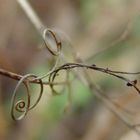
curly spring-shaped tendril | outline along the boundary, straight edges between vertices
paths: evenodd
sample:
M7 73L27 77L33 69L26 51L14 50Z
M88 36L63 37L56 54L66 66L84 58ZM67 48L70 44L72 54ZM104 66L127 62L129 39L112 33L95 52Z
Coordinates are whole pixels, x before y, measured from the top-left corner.
M36 78L36 80L39 79L43 79L50 75L56 68L60 60L60 58L61 54L60 56L62 46L62 42L60 41L58 41L58 39L55 33L53 33L55 32L47 28L45 30L44 28L43 34L43 38L45 45L45 46L53 56L57 56L56 59L55 63L49 72L46 74ZM56 50L54 49L53 48L53 47L49 41L54 41L56 46ZM48 37L49 36L51 37Z
M32 106L31 103L31 99L29 87L29 83L28 79L31 78L36 78L38 77L32 74L28 74L24 76L19 80L19 81L15 88L12 99L11 115L13 120L20 120L26 116L29 110L33 109L38 103L40 100L42 96L43 90L43 84L41 79L38 79L40 84L40 92L38 97L36 101ZM22 83L25 85L26 89L26 91L27 101L21 100L20 100L16 102L17 92L17 91ZM21 113L22 114L17 117L16 117L15 113L17 112Z
M45 29L43 33L43 37L46 47L52 55L57 56L59 55L62 45L61 41L58 41L58 40L55 34L52 30L48 29ZM54 49L53 48L49 42L49 38L50 40L53 39L53 42L54 40L56 46L56 50ZM50 37L50 38L46 36L49 35Z

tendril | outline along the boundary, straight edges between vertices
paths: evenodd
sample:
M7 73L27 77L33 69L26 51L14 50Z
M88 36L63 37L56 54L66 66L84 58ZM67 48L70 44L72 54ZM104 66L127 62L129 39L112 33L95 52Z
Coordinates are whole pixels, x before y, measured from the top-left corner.
M38 77L32 74L26 74L28 75L24 75L19 81L15 88L12 98L11 114L12 119L16 121L16 120L20 120L26 116L29 111L30 110L34 108L38 103L40 100L42 96L43 90L43 84L41 79L39 79L40 87L40 91L39 96L34 104L31 107L31 99L29 87L29 78L34 78ZM22 83L23 83L26 89L26 91L27 101L23 100L20 100L16 102L17 92L17 91ZM17 112L21 113L22 114L17 117L16 116L16 112Z
M62 45L63 44L59 41L58 40L55 34L52 30L48 29L45 29L43 33L43 37L45 44L46 47L52 55L57 56L59 55ZM55 43L57 50L52 49L52 47L48 40L50 39L47 37L47 34L50 35Z
M36 106L39 102L42 96L43 92L43 83L42 79L33 74L29 74L22 76L15 88L13 95L12 100L11 117L12 115L13 120L20 120L26 116L28 112ZM52 91L53 95L58 95L58 93L55 89L53 84L56 77L60 71L65 70L67 73L67 75L63 85L64 87L61 89L65 89L66 85L68 87L69 93L69 101L71 100L70 86L69 70L76 68L83 68L90 69L92 70L101 72L115 77L121 80L125 81L127 86L132 87L140 94L140 90L137 86L138 81L136 80L134 80L132 81L122 75L129 75L140 74L140 72L132 73L128 72L114 71L107 68L102 68L95 65L88 65L80 63L65 63L65 64L60 66L60 67L55 68L46 75L49 76L48 83ZM30 89L29 82L35 80L37 80L40 85L40 91L39 95L34 104L31 105L31 100ZM21 99L16 102L17 92L17 91L22 83L23 83L26 89L26 93L27 99L26 101L22 99ZM21 115L17 115L16 112L21 113ZM19 117L16 117L17 116Z
M55 78L59 72L59 71L64 70L68 70L76 68L84 68L93 70L97 71L113 76L126 82L126 85L132 87L140 94L140 90L137 86L137 80L134 80L132 81L127 78L121 75L136 75L140 74L140 72L133 73L129 72L124 72L109 70L111 69L98 67L95 65L89 65L78 63L67 63L63 65L58 68L50 74L49 79L50 82L53 82ZM54 91L53 87L53 84L50 84L51 87Z

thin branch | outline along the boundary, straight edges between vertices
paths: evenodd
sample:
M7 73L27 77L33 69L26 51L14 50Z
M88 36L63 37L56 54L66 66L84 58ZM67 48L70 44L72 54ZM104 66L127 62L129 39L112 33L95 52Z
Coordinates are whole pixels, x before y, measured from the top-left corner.
M34 11L29 2L27 1L29 0L17 0L18 3L22 8L28 17L29 19L33 24L37 30L40 34L42 37L43 30L46 29L46 26L44 26L39 17Z
M5 76L12 79L17 80L19 81L23 76L19 74L14 73L0 68L0 75ZM67 83L65 82L55 82L51 83L46 81L43 81L43 85L47 85L51 84L56 85L62 85ZM39 79L37 78L35 79L29 79L28 81L29 83L40 84Z
M67 63L63 65L58 68L51 73L50 74L49 81L52 82L54 81L55 77L56 77L58 72L62 70L65 70L77 68L77 67L89 69L101 72L107 74L108 74L115 77L120 79L124 81L125 81L127 86L131 86L135 88L138 93L140 94L140 89L136 86L137 82L137 80L134 80L132 81L127 78L123 76L121 76L125 74L129 75L127 74L131 75L129 74L134 75L134 74L136 75L140 74L140 72L133 73L129 72L114 71L107 68L105 68L97 67L95 64L91 65L87 65L80 63ZM53 86L52 83L51 85ZM119 75L120 73L121 75Z

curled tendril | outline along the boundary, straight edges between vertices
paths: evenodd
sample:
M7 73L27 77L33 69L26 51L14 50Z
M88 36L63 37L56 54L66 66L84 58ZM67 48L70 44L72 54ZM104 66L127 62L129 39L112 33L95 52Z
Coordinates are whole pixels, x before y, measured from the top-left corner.
M40 100L42 96L43 90L43 83L42 79L44 78L40 78L35 75L31 74L27 74L27 75L22 76L17 85L15 89L13 94L12 101L11 115L14 121L15 120L20 120L27 115L28 111L29 111L35 107L38 103ZM135 75L140 74L140 72L135 73L116 71L114 71L107 68L102 68L97 66L93 64L94 65L88 65L80 63L65 63L65 64L60 66L60 67L55 68L46 75L49 76L49 82L48 82L53 94L54 95L58 95L58 92L55 90L54 85L53 83L55 79L59 72L63 70L67 72L67 75L65 81L63 90L66 86L66 85L68 86L69 94L69 101L71 101L71 93L70 89L69 70L76 68L83 68L90 69L96 71L97 71L113 76L122 80L126 82L127 84L125 85L132 87L140 94L140 90L137 86L137 80L134 80L132 81L122 75ZM31 105L31 99L29 87L29 82L36 80L37 80L40 85L40 91L39 95L37 99L33 105ZM26 88L26 92L27 100L28 101L20 100L16 102L17 92L17 91L22 83L23 83ZM16 111L22 114L20 115L16 115L15 112ZM18 116L20 117L15 117ZM31 78L33 79L30 79Z
M24 112L25 110L24 109L26 105L24 101L23 100L19 100L15 105L15 109L19 112Z
M45 29L43 33L43 37L46 47L52 55L57 56L59 55L62 45L61 41L58 41L58 40L55 34L52 30L48 29ZM47 37L47 34L51 36L51 37L55 43L56 44L57 50L54 50L52 46L51 45L48 40L50 39Z
M76 68L84 68L93 70L97 71L113 76L126 82L126 85L129 86L133 87L140 95L140 90L137 86L137 80L132 81L127 78L121 75L136 75L140 74L140 72L132 73L128 72L114 71L107 68L105 68L97 67L97 66L93 64L94 65L87 65L79 63L67 63L63 65L58 68L50 74L49 78L49 82L53 83L54 79L55 79L59 72L60 71L64 70L68 70ZM53 84L50 84L51 89L54 91L56 90L53 88Z
M55 70L51 72L49 76L49 82L50 84L49 85L51 89L53 95L61 95L59 94L64 92L62 91L64 91L67 84L68 84L68 80L69 80L67 75L69 74L66 72L66 77L64 81L65 85L64 83L63 87L59 93L54 89L54 84L53 83L55 79L56 76L58 76L57 72L55 76L53 79L54 72Z
M11 115L13 120L20 120L26 116L29 110L33 109L38 103L40 100L42 96L43 90L43 84L41 79L38 79L40 84L40 91L39 96L33 105L31 105L31 99L29 87L29 83L28 79L30 78L34 78L38 77L32 74L28 74L24 76L19 80L19 81L15 88L12 99ZM22 83L25 85L26 89L26 91L27 101L21 100L20 100L16 102L17 92L17 91ZM20 114L21 112L21 115L17 117L16 118L15 111L19 112Z

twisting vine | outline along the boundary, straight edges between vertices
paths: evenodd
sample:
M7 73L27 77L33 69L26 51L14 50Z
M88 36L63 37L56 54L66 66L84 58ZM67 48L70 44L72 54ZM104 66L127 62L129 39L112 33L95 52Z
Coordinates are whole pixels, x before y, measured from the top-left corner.
M121 80L125 81L127 86L131 86L132 87L140 94L140 90L137 86L137 80L134 80L132 81L122 75L136 75L140 74L140 72L132 73L128 72L116 71L111 70L108 68L103 68L99 67L94 64L90 65L88 65L81 63L66 63L60 66L58 66L58 63L61 56L61 52L62 44L60 40L59 42L55 34L52 30L45 30L43 36L46 48L50 51L51 54L57 57L56 60L55 64L51 70L46 74L43 76L41 76L39 77L33 74L27 74L23 76L1 69L0 70L0 74L7 76L14 79L19 80L16 87L15 88L12 99L11 114L12 119L15 120L20 120L27 115L28 112L36 106L39 102L42 96L43 92L43 85L49 85L52 91L53 95L55 95L59 93L55 90L54 86L59 85L63 85L65 89L66 84L69 88L70 85L69 76L69 70L76 68L80 68L89 69L107 74L111 76L113 76L120 79ZM39 84L40 86L40 92L36 101L33 105L31 105L31 101L30 88L29 83ZM26 91L27 101L21 100L20 100L16 102L17 91L22 83L23 84L25 85ZM64 70L68 73L67 74L65 81L61 83L55 83L54 81L60 71L61 71ZM52 36L54 40L53 40L56 44L57 50L52 50L50 45L46 39L46 34L47 32L52 35ZM18 116L16 116L16 112L15 111L19 112L21 114ZM46 77L50 78L49 79L48 81L42 80L46 78ZM70 94L69 92L69 96L70 98Z
M67 63L54 70L49 76L49 82L51 82L52 83L56 77L59 71L63 70L67 70L77 68L84 68L93 70L108 74L115 77L120 79L124 81L125 81L127 86L132 86L140 95L140 90L137 86L137 80L134 80L132 81L127 78L123 76L122 75L136 75L140 74L140 72L132 73L128 72L116 71L111 70L107 68L102 68L95 65L96 64L91 65L87 65L80 63ZM53 84L50 84L51 88L54 90L53 88ZM120 73L121 75L119 75Z
M23 8L28 16L35 26L38 31L41 35L44 41L45 45L48 50L56 59L55 63L52 69L46 74L42 76L39 76L32 74L21 75L7 71L3 69L0 69L0 74L16 80L18 80L18 82L13 93L11 104L11 115L12 119L16 121L19 120L23 119L28 113L31 110L38 104L42 96L44 87L45 85L50 87L52 91L53 95L60 94L56 91L55 86L58 85L56 86L62 85L63 87L62 91L67 85L69 92L69 96L68 94L69 102L71 102L71 96L70 85L72 81L70 81L69 74L70 70L72 70L75 68L81 68L85 70L88 69L95 71L101 72L113 77L117 78L126 82L126 85L134 88L138 94L140 94L140 90L138 86L137 85L138 81L136 79L132 80L129 79L124 76L129 75L139 75L140 73L140 72L133 73L129 72L115 71L108 68L104 68L96 66L95 64L89 65L84 64L84 63L81 59L76 57L76 54L73 54L74 56L75 63L68 63L64 58L62 50L62 44L61 40L59 40L54 31L49 29L45 27L36 15L30 6L31 5L28 5L27 1L17 0ZM93 91L93 87L99 94L100 95L96 94L97 98L98 97L127 125L138 133L140 134L140 133L136 128L134 129L135 126L131 125L128 121L125 120L123 116L121 116L119 112L115 111L115 107L112 102L109 102L109 99L104 95L100 94L101 91L93 84L92 84L90 80L86 77L86 81L88 82L91 89L89 90ZM38 97L34 104L31 105L31 97L30 86L31 82L33 84L38 84L40 85L40 89ZM22 83L25 86L26 90L26 95L27 99L25 100L21 99L17 101L16 102L17 96L17 92ZM64 81L62 82L54 82L56 78L60 71L64 71L62 70L66 71L66 77ZM52 41L56 44L56 49L53 49L52 44L49 42ZM64 63L61 66L59 63L60 58L61 60L62 58ZM48 81L44 80L47 76L48 77ZM71 52L72 51L75 53L72 48ZM77 74L74 70L73 72Z
M137 86L137 80L134 80L132 81L122 75L136 75L140 74L140 72L132 73L128 72L116 71L111 70L108 68L103 68L99 67L94 64L90 65L88 65L81 63L66 63L60 66L58 66L59 60L61 56L62 52L61 51L62 45L61 41L58 40L55 33L51 30L49 29L45 29L43 33L43 37L45 44L46 47L52 55L57 57L56 60L56 61L52 69L46 74L42 76L38 77L37 75L31 74L27 74L23 76L1 69L0 70L0 74L11 78L17 80L19 80L15 89L13 93L11 109L11 116L13 120L20 120L26 116L28 112L36 106L39 102L42 96L43 92L43 85L49 85L52 91L53 95L58 95L59 93L55 90L54 86L59 85L63 85L65 89L66 84L69 87L70 87L69 75L69 70L76 68L84 68L89 69L107 74L115 77L126 82L126 85L132 87L140 94L140 90ZM40 86L40 92L36 101L33 105L31 105L31 101L30 88L29 83L39 84ZM21 99L16 102L17 92L21 84L24 84L26 91L27 101L25 101ZM54 81L60 71L61 71L64 70L68 73L67 74L65 81L61 83L55 83ZM55 42L57 50L53 50L47 39L47 34L49 34L51 35L51 39ZM50 78L49 79L48 81L42 80L46 78L46 77ZM19 116L15 115L18 114L14 111L16 111L21 114ZM69 93L69 99L70 97L70 92ZM70 91L70 88L67 89Z
M35 75L31 74L26 74L28 75L20 76L21 77L16 87L15 88L12 99L12 103L11 114L13 120L19 120L26 116L28 112L29 111L35 107L39 102L41 98L43 91L43 84L47 82L43 82L43 80L41 80L45 77L40 77L40 78ZM131 86L132 87L140 94L140 90L137 86L137 80L134 80L132 81L127 78L121 75L135 75L140 74L140 72L132 73L128 72L116 71L111 70L107 68L102 68L95 65L96 64L91 65L87 65L80 63L67 63L63 65L62 65L50 72L46 76L50 77L49 78L48 84L51 88L53 95L59 94L58 93L53 86L57 85L54 83L54 81L60 71L64 70L69 72L69 70L76 68L83 68L90 69L92 70L101 72L115 77L120 79L121 80L125 81L127 86ZM35 103L31 106L30 102L31 102L30 90L29 83L34 82L32 81L36 81L39 85L40 83L40 92L38 98ZM27 101L20 100L16 102L17 91L20 86L23 83L27 91L26 93L27 99ZM22 114L20 117L16 118L14 112L15 111L22 113ZM63 85L65 86L68 82L68 78L67 76L66 80ZM11 78L13 78L12 76Z
M140 72L132 73L128 72L116 71L111 70L108 68L103 68L99 67L94 64L90 65L88 65L81 63L70 63L66 62L66 63L58 67L59 59L64 56L60 56L64 53L61 51L62 47L62 43L58 39L56 36L55 32L49 29L44 29L43 36L44 42L46 47L52 55L57 57L56 60L56 61L53 67L48 73L44 75L39 77L36 75L32 74L28 74L24 75L24 76L1 69L0 70L0 74L11 78L17 80L19 80L16 87L15 88L12 99L11 112L11 116L13 120L20 120L26 116L28 112L36 106L39 102L42 96L43 92L43 85L47 85L51 88L53 95L59 94L61 94L57 92L54 87L56 85L62 85L64 86L63 90L67 84L68 87L70 84L70 82L68 77L69 70L71 70L75 68L84 68L104 73L117 78L126 82L126 85L132 87L140 94L140 90L137 86L137 80L134 80L132 81L122 75L136 75L140 74ZM40 92L36 101L32 106L31 104L30 87L29 83L39 84L40 86ZM21 99L16 102L17 92L21 84L24 84L26 91L27 101L25 101ZM61 71L64 70L68 73L67 74L65 81L60 83L55 83L54 81L60 71ZM56 50L52 49L51 43L50 45L49 43L49 39L53 40L55 42L56 46ZM48 81L42 80L46 78L46 77L50 78L49 79ZM18 116L16 116L17 113L15 111L22 113ZM47 35L48 33L50 38L48 38L49 37ZM83 61L81 60L80 60L81 62Z
M26 74L28 75L20 76L19 75L20 79L16 87L15 88L12 99L11 115L13 120L19 120L26 116L28 112L29 111L35 107L39 102L42 96L43 90L43 86L45 82L44 83L42 79L45 77L40 77L40 78L33 74ZM55 90L54 86L57 85L54 81L60 71L64 70L69 72L69 70L76 68L83 68L90 69L92 70L101 72L115 77L120 79L121 80L125 81L127 86L131 86L132 87L140 94L140 90L137 86L137 80L134 80L132 81L127 78L121 75L135 75L140 74L140 72L132 73L128 72L116 71L111 70L107 68L102 68L97 66L93 64L94 65L87 65L80 63L67 63L61 66L60 66L47 74L47 75L49 78L48 85L50 86L53 93L53 95L55 95L59 93ZM34 83L36 80L36 83L40 84L40 92L38 98L35 103L31 106L30 101L31 103L30 88L29 83ZM17 91L20 86L23 83L26 89L26 91L27 101L20 100L16 102ZM16 118L14 112L15 111L22 113L22 114L20 117ZM67 76L66 81L65 80L62 84L65 86L68 82L68 78ZM15 77L10 77L10 74L9 76L10 78L14 78Z

